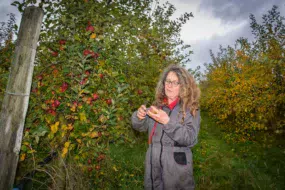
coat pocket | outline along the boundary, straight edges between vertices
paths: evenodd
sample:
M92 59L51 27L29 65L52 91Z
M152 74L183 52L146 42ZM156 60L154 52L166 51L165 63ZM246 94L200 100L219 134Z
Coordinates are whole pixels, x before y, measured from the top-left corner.
M177 164L183 165L187 165L186 153L184 152L174 152L174 159Z

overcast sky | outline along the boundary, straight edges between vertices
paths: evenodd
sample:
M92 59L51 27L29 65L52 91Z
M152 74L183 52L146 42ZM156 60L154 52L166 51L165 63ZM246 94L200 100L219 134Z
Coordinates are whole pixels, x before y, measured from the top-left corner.
M168 1L176 7L176 11L173 18L176 18L185 12L192 12L194 16L183 26L181 35L184 42L191 45L194 53L191 57L191 61L186 67L194 69L199 65L203 68L203 64L211 62L209 51L211 48L215 54L218 50L220 45L225 46L230 45L232 46L239 37L244 37L252 40L253 38L249 24L250 24L249 15L253 13L258 21L261 21L262 15L272 8L273 5L277 5L282 16L285 16L285 0L170 0ZM9 5L15 0L0 0L0 22L8 19L7 14L12 12L16 13L18 24L20 23L20 15L15 7ZM167 1L165 0L160 0L160 4Z

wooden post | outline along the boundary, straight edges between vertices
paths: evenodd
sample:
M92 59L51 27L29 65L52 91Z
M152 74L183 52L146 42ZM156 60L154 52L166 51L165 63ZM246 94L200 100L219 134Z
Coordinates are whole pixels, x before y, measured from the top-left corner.
M12 189L16 172L19 155L23 133L24 124L29 101L29 96L31 88L32 78L34 67L34 61L36 53L36 49L44 13L42 9L33 6L25 8L20 25L19 33L15 50L12 60L11 70L6 89L0 116L0 189L7 190Z

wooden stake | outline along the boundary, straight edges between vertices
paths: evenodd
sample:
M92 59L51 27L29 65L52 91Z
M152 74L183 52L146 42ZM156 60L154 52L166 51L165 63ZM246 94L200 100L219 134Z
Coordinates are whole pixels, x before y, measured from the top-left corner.
M0 190L5 189L9 190L12 189L16 172L19 155L23 133L24 124L29 101L29 96L32 82L32 78L34 67L34 61L36 53L36 49L44 13L42 9L33 6L31 7L27 7L24 11L20 26L19 33L15 50L12 60L11 70L2 106L0 117Z

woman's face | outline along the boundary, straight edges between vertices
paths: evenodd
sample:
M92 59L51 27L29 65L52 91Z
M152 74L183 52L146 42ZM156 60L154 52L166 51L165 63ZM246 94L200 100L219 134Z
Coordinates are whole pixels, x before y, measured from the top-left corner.
M165 86L165 93L169 101L170 102L174 101L179 95L180 87L179 79L178 78L176 74L177 73L175 73L171 71L172 72L169 72L166 78L164 86Z

